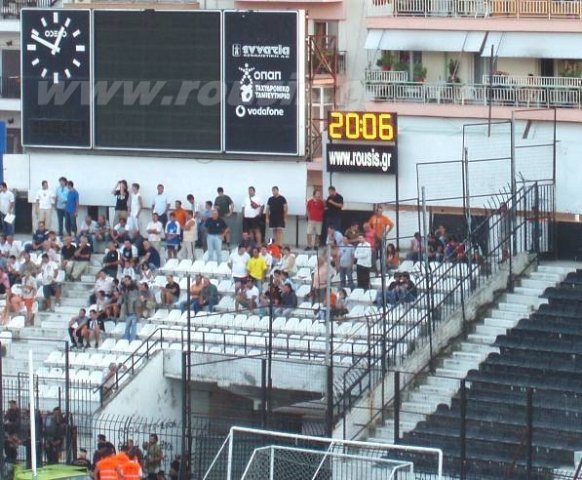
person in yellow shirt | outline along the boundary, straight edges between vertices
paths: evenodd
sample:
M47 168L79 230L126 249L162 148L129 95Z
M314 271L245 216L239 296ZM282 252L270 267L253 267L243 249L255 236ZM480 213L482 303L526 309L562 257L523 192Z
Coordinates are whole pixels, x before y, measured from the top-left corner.
M256 282L260 290L261 283L264 281L268 268L265 258L259 255L259 250L256 246L252 250L252 254L251 258L247 261L247 268L250 278Z

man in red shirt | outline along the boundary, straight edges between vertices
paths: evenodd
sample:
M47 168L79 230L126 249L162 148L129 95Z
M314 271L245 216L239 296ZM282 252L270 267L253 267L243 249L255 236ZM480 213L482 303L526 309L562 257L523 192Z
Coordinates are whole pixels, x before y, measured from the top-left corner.
M308 222L307 227L307 246L305 250L315 249L316 246L319 245L325 209L325 203L322 199L321 195L321 191L316 189L313 193L313 197L307 201L306 209Z

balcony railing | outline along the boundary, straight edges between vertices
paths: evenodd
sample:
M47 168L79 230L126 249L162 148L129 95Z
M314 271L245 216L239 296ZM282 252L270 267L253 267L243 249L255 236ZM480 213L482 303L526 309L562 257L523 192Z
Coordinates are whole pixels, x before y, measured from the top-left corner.
M490 97L492 105L501 106L536 108L554 107L565 108L582 108L582 88L578 86L542 86L507 84L495 84L491 87L485 84L475 84L471 85L438 83L400 82L383 82L365 81L367 92L372 99L377 100L398 103L449 104L466 105L488 105Z
M20 84L20 77L14 76L5 76L0 78L0 98L9 99L16 99L21 97Z
M582 78L576 77L558 77L544 76L522 75L514 75L496 74L491 76L491 84L495 86L507 86L530 87L561 88L578 88L582 87ZM489 86L490 80L490 75L482 75L482 83Z
M415 16L438 17L481 17L496 16L522 18L571 18L582 19L582 0L368 0L369 9L368 14L376 16Z
M408 72L404 71L366 70L365 75L365 83L397 83L408 82Z
M2 18L20 18L20 12L22 8L38 7L39 8L50 8L54 6L57 2L56 0L2 0Z

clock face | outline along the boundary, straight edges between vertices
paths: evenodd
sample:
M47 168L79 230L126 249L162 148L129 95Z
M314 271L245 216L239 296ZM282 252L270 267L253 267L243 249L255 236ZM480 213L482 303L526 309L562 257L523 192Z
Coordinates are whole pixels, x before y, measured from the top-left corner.
M26 27L22 32L23 60L26 68L32 75L49 81L55 84L72 80L87 79L89 68L89 33L88 16L81 12L62 10L49 11L45 10L29 10Z

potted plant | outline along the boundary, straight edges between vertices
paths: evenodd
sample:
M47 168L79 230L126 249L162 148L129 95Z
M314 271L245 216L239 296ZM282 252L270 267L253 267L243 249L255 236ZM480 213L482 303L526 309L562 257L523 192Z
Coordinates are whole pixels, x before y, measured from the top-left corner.
M413 75L415 83L416 82L423 82L426 80L427 70L423 65L423 64L419 62L414 64L413 71Z
M573 78L582 77L582 69L578 62L565 62L563 68L559 71L560 76L565 77Z
M394 61L393 55L389 52L387 51L383 51L380 57L377 61L377 66L382 68L383 70L388 71L392 68Z
M457 74L460 64L459 60L450 58L448 65L448 68L449 74L447 82L450 83L460 83L460 79Z
M399 59L399 60L395 62L393 66L395 71L404 71L408 72L409 69L408 64L408 63L404 61Z

